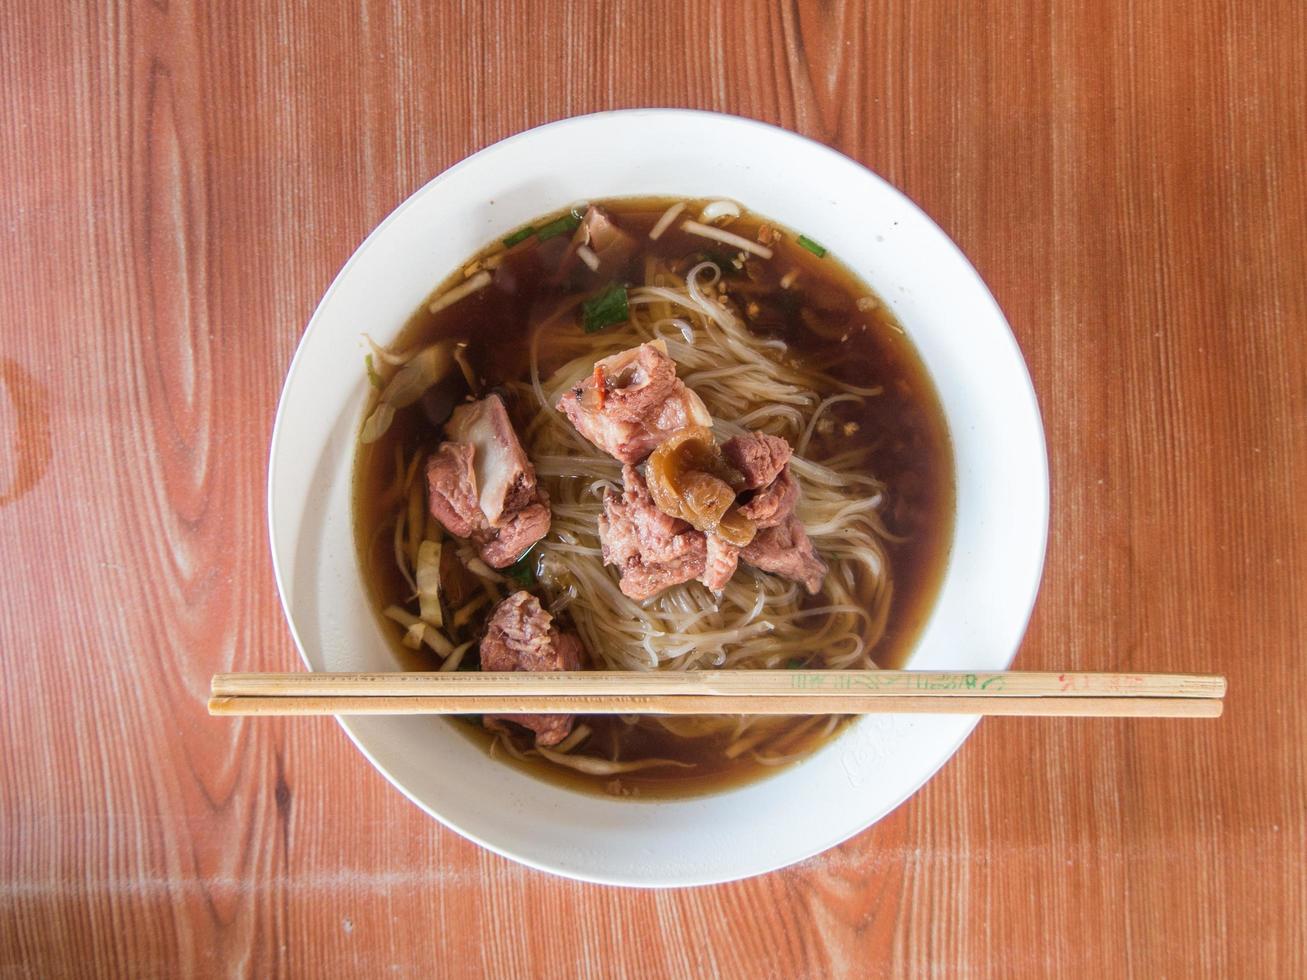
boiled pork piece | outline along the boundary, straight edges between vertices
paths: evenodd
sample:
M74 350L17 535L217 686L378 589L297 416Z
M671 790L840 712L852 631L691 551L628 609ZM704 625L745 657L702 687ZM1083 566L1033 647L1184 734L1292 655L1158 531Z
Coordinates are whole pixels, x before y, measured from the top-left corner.
M784 523L793 512L799 493L798 485L790 470L791 448L786 439L760 432L751 432L731 439L722 445L723 456L743 475L745 482L739 505L740 513L761 529Z
M792 513L784 523L760 529L751 542L741 550L741 559L761 570L788 578L802 584L810 594L819 593L828 568L818 555L800 520Z
M591 375L561 397L557 405L582 435L597 447L626 464L638 463L675 432L688 426L712 426L711 417L699 397L676 377L676 365L667 354L665 344L657 340L597 361Z
M623 470L624 492L606 491L598 526L605 564L616 565L620 574L619 587L625 595L638 601L646 599L671 586L697 578L706 571L706 537L686 522L663 513L653 502L644 479L634 467L628 464Z
M745 489L757 489L765 487L774 481L786 467L792 455L792 449L784 438L756 431L731 438L722 444L722 455L743 476Z
M741 559L762 570L798 581L813 595L820 589L828 568L817 554L802 524L794 513L799 494L798 484L790 470L791 448L783 438L760 432L751 432L731 439L722 445L723 456L744 476L746 488L741 496L740 512L755 523L759 530L752 541L741 550Z
M733 576L737 568L741 550L738 546L723 540L715 534L707 534L706 539L706 555L704 571L698 577L701 582L710 589L717 592L723 589Z
M550 514L547 495L537 483L534 467L525 455L501 399L495 395L456 407L445 427L446 440L428 460L426 471L430 511L451 534L471 540L486 564L499 568L508 566L550 530Z
M573 633L560 631L554 624L551 616L529 592L520 591L499 602L489 618L485 635L480 644L481 670L503 672L573 671L579 669L583 647L578 637ZM484 715L482 724L490 731L508 732L503 723L510 722L534 732L536 746L558 745L571 731L575 720L572 714L516 715Z

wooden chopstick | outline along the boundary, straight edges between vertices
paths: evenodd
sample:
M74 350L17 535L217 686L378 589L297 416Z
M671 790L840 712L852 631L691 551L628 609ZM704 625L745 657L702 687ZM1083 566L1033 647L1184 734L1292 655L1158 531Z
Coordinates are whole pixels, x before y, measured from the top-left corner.
M269 697L251 696L211 698L207 706L211 715L282 715L535 714L539 713L703 715L708 714L795 715L907 713L1027 716L1214 718L1222 714L1223 700L1202 698L983 697L927 698L912 696L869 697L844 693L826 696L709 696L687 695L646 697L636 696L529 696L303 697Z
M1227 686L1223 677L1210 675L1067 672L956 672L893 670L799 670L718 670L667 672L611 671L537 672L231 673L214 675L211 686L212 696L356 696L409 697L423 695L455 696L520 694L577 695L790 695L815 692L856 691L873 696L908 695L927 697L985 696L1132 697L1223 697Z
M213 677L209 712L218 715L463 714L489 713L668 714L825 714L912 713L1105 717L1220 717L1225 679L1211 675L999 672L742 670L673 673L600 671L519 673L218 674Z

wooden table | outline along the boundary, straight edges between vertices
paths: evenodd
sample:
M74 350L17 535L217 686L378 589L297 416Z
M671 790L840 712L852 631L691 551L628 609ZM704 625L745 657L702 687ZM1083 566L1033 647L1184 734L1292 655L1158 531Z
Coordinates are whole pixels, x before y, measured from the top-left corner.
M405 975L483 971L503 976L715 973L783 979L837 974L1301 976L1307 971L1307 729L1303 712L1307 486L1307 7L1295 2L1021 4L807 3L752 7L665 2L430 5L407 13L367 0L350 4L14 4L0 33L0 379L0 538L5 552L0 611L0 976ZM297 667L273 587L264 520L265 458L275 400L299 334L326 285L365 234L422 182L481 146L530 126L572 114L644 104L711 108L777 122L849 153L907 191L957 240L995 292L1027 357L1044 412L1052 464L1053 516L1045 584L1019 667L1226 672L1232 689L1222 722L989 720L921 793L855 840L787 871L722 887L658 893L591 887L531 872L446 832L382 781L330 720L213 720L201 708L211 672Z

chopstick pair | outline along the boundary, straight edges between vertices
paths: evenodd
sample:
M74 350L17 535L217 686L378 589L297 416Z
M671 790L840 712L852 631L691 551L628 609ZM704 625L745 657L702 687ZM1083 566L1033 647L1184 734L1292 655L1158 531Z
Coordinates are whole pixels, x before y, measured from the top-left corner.
M208 707L211 715L497 714L759 714L782 715L903 713L1043 716L1213 718L1221 716L1226 679L1214 675L1020 672L952 672L873 670L732 670L724 671L660 672L597 671L520 673L235 673L214 675Z

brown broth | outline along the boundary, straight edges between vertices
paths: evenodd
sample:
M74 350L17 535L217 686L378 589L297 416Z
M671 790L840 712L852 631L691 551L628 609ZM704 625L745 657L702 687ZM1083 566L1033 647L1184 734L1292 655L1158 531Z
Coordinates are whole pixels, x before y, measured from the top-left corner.
M771 260L749 260L746 273L730 276L727 289L758 336L783 338L799 358L848 383L884 387L882 395L828 409L833 431L814 435L815 456L859 446L869 449L868 471L887 485L887 501L880 514L895 538L885 542L894 588L887 627L872 656L881 667L903 666L937 595L952 536L954 500L953 459L945 422L932 382L903 331L876 295L831 254L819 258L799 245L795 233L781 228ZM527 377L527 329L566 296L603 286L581 268L568 282L551 281L570 237L565 235L541 243L532 238L506 251L490 286L433 315L425 302L409 320L393 347L408 350L445 336L467 341L469 357L488 389ZM743 783L778 770L747 759L723 760L723 737L688 739L673 735L647 717L631 728L616 717L586 717L594 732L589 745L620 737L623 758L661 757L696 762L692 776L681 769L650 769L615 777L591 777L536 759L521 762L500 751L496 757L551 781L584 791L655 798L696 795ZM393 503L382 498L394 478L396 450L406 459L439 444L439 431L418 406L398 412L390 429L376 444L358 446L354 475L354 522L359 561L379 622L404 670L435 670L439 663L401 645L402 629L379 614L391 603L402 604L408 589L394 564L390 534ZM673 261L698 252L726 263L734 251L672 226L655 242L647 234L671 201L651 198L600 202L616 223L642 243L627 272L631 283L642 282L645 255ZM797 732L806 719L793 719L794 743L787 751L808 752L826 739ZM766 220L746 213L729 230L752 239ZM485 607L453 640L476 640L489 608ZM520 431L532 409L507 398L508 409ZM456 723L458 728L488 747L492 740L477 724ZM464 278L461 270L432 293L433 298ZM792 269L798 276L788 290L779 283ZM467 389L455 384L448 397L462 398ZM685 214L696 215L703 202L690 202ZM497 242L476 259L504 250ZM539 229L554 215L532 222Z

